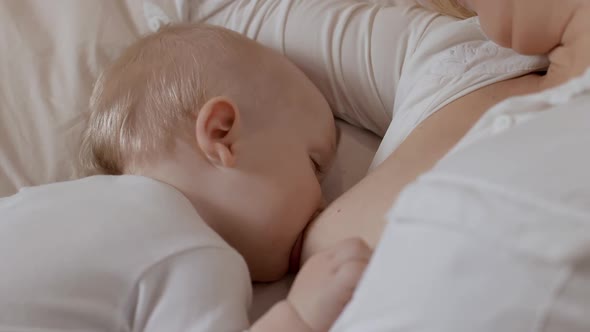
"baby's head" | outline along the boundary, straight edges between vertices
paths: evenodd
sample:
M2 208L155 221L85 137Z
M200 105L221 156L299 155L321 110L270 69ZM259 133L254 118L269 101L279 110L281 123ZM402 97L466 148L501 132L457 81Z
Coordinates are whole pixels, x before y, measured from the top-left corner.
M254 280L267 281L278 279L287 272L293 248L306 225L322 207L323 201L319 179L333 159L336 143L336 130L329 106L317 88L288 59L229 30L203 25L185 25L166 28L137 42L101 75L96 84L90 104L91 112L81 149L81 169L84 175L105 174L115 175L132 174L150 177L173 186L183 193L210 226L245 257Z

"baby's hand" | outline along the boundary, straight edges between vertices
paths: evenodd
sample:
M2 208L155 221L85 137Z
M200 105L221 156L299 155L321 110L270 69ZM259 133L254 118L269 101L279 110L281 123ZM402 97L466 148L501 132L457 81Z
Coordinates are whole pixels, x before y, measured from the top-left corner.
M364 241L358 238L343 241L329 249L312 256L300 271L288 296L287 300L295 309L307 325L314 331L328 331L341 313L349 301L370 259L371 251Z

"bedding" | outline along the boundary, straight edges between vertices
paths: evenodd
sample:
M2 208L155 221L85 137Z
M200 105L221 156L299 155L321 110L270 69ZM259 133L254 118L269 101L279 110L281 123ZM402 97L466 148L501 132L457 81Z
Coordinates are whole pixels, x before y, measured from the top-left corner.
M10 195L23 186L33 186L68 179L72 173L72 167L80 130L80 116L85 109L95 79L103 66L118 54L124 47L143 33L130 15L129 3L115 0L103 1L91 1L63 0L55 1L33 0L8 0L0 2L0 83L0 196Z
M121 52L128 44L162 24L186 19L179 7L169 12L137 0L90 0L86 1L70 0L0 0L0 47L3 51L0 57L0 197L11 195L21 188L71 179L82 125L82 115L85 110L93 83L102 68ZM347 124L342 121L337 121L341 134L337 157L333 168L327 175L323 185L327 200L331 201L359 180L366 172L380 140L376 135ZM261 285L256 287L252 312L255 317L278 299L284 297L290 283L288 278L274 285ZM260 306L258 299L258 288L261 295Z

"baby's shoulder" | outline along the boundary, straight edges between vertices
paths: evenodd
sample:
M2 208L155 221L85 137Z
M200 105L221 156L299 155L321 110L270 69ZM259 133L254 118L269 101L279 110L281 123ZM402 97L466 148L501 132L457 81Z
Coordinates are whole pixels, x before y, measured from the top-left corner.
M178 191L170 186L148 178L136 176L96 176L78 180L22 189L17 195L0 200L0 212L3 222L0 226L3 236L8 237L12 234L21 234L35 242L37 247L49 249L57 243L62 243L64 248L80 256L104 253L110 255L112 261L127 260L134 262L138 269L170 255L192 249L216 247L226 249L230 248L202 219L189 201Z
M215 319L223 326L232 323L231 327L223 330L240 330L247 326L246 309L252 295L248 269L242 257L211 230L185 198L173 188L150 179L131 176L113 177L101 176L79 180L23 189L16 195L0 200L0 242L5 250L0 250L0 258L6 271L0 281L0 293L7 295L0 300L0 306L13 300L43 298L42 307L32 300L10 317L19 316L24 311L32 315L40 310L51 310L53 306L64 312L63 323L76 318L84 308L79 308L79 299L83 298L88 308L101 308L108 319L101 322L103 330L113 330L120 325L121 310L133 313L132 322L139 325L148 324L157 326L154 330L178 330L179 321L190 327L201 326L217 313L223 314ZM178 308L191 308L190 314ZM84 317L96 315L95 309ZM226 314L236 318L223 320ZM199 331L206 328L190 328Z

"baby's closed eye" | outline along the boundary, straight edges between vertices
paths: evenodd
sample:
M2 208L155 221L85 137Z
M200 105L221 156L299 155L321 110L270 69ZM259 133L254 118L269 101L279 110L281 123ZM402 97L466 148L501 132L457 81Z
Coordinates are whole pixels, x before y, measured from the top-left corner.
M320 177L324 174L324 170L320 163L316 161L313 157L310 156L310 160L315 173L318 177Z

